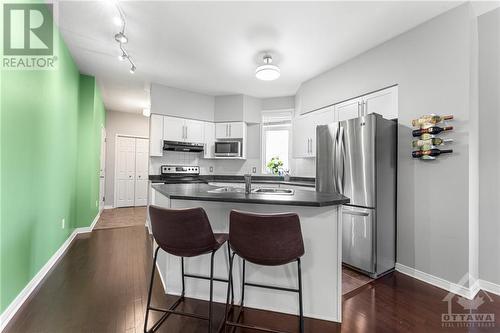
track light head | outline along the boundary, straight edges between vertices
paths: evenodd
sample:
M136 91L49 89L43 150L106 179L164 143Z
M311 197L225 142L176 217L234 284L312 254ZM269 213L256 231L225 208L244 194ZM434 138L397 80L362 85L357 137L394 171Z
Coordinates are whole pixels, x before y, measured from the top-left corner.
M122 44L124 44L128 42L128 39L123 32L118 32L120 33L115 34L115 37L114 35L116 41Z
M134 65L132 65L130 69L130 73L133 74L134 74L136 70L136 66Z

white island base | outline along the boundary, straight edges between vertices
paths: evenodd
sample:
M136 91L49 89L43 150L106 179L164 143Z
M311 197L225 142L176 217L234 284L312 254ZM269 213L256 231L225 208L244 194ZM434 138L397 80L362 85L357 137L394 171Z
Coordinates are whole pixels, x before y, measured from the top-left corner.
M305 247L305 254L301 260L302 270L304 315L308 317L341 323L341 225L340 206L315 207L206 201L201 201L170 199L154 190L152 204L167 208L179 208L204 207L214 232L229 232L229 214L232 209L258 213L294 212L299 214ZM297 293L245 286L245 307L261 309L297 315L299 307ZM282 266L263 267L246 262L246 282L293 288L297 288L297 262ZM173 295L181 295L181 259L159 250L157 265L166 293ZM210 254L185 259L185 273L209 276L210 266ZM186 297L209 300L209 282L205 280L186 278ZM215 256L214 277L228 279L228 254L226 244L217 251ZM235 304L239 304L241 292L241 259L236 255L233 271L235 294ZM214 281L214 302L226 303L227 284Z

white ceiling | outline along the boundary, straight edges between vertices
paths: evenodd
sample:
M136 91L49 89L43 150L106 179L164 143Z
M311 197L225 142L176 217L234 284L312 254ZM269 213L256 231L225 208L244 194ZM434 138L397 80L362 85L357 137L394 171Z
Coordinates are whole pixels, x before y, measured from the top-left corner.
M138 112L149 105L149 95L145 88L152 82L212 95L242 93L258 97L294 95L301 83L456 6L462 2L233 2L172 2L150 1L121 1L120 5L127 17L127 34L129 41L127 48L137 65L137 72L131 76L127 62L118 62L119 48L113 37L118 30L111 20L118 14L110 1L65 1L59 3L57 19L64 38L81 72L96 76L101 87L106 107L112 110ZM265 82L255 79L254 72L264 51L269 52L281 69L281 76L277 81Z

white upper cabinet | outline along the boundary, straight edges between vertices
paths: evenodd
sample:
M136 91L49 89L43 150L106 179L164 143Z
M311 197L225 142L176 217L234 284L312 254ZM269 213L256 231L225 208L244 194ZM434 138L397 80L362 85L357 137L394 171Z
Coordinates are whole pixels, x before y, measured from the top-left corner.
M351 119L357 118L363 115L363 102L362 98L356 98L334 105L335 113L335 121L343 121Z
M398 87L394 86L359 97L341 103L335 104L335 121L342 121L347 120L374 113L379 114L387 119L394 119L398 117Z
M205 158L214 158L215 156L215 124L211 122L205 122L204 125L204 144L205 144L203 156Z
M293 125L293 155L297 158L311 158L316 156L316 127L319 125L329 124L334 122L334 111L332 106L324 109L305 114L294 118Z
M204 143L204 121L190 120L176 117L164 116L163 121L163 140L170 141L182 141L198 143Z
M226 123L215 123L215 133L216 139L242 139L245 137L246 129L246 124L243 122L230 122Z
M393 119L398 118L398 86L388 88L363 96L364 105L363 110L365 115L375 113L382 115L385 119Z
M185 120L185 138L184 140L188 142L200 143L204 143L204 123L203 121L191 120Z
M163 140L170 141L184 141L185 133L185 119L176 117L164 116L163 125Z
M149 151L151 156L163 156L163 120L164 116L155 114L150 115L150 147Z

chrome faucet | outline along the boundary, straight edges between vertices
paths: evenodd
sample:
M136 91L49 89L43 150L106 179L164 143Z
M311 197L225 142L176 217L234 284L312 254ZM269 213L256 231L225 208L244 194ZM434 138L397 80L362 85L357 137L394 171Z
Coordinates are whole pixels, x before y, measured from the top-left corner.
M251 174L246 174L244 175L245 185L245 192L246 194L250 194L251 192Z

